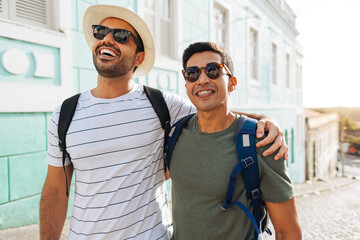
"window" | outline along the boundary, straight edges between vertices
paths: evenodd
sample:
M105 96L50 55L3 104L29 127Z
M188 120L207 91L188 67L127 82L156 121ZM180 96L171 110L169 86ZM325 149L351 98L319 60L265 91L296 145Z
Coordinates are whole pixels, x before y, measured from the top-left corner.
M228 41L227 36L227 11L219 5L215 4L214 7L213 17L214 35L214 41L220 46L225 49Z
M302 90L302 66L299 64L297 64L297 86L298 90Z
M298 146L301 148L305 147L304 146L303 133L304 135L304 120L303 115L299 114L301 115L297 115L297 145Z
M258 32L255 30L251 28L250 27L249 40L249 45L250 43L249 50L249 67L250 79L253 79L258 80Z
M290 148L289 144L288 143L288 132L289 131L285 130L285 139L286 145ZM289 159L287 159L286 164L287 168L289 165ZM290 150L291 152L291 149Z
M271 49L271 57L270 62L271 60L270 69L270 75L271 83L275 85L277 85L277 45L273 43L272 42Z
M67 96L71 94L73 86L71 78L72 74L71 55L71 40L69 35L71 27L68 21L69 17L70 1L50 0L0 0L0 34L1 38L0 51L3 55L7 53L6 58L0 58L0 68L5 67L6 71L0 71L0 87L1 91L0 112L51 112L58 103ZM50 32L48 29L55 30Z
M152 31L157 51L160 56L170 58L174 58L174 41L173 37L174 21L175 23L173 11L174 6L174 1L168 0L148 0L144 2L144 19Z
M50 23L55 22L50 18L55 15L50 12L51 8L52 1L48 0L15 0L17 1L9 0L0 0L0 18L4 18L16 22L24 23L33 26L41 27L46 28L52 29L55 27Z
M295 161L295 139L294 130L292 127L291 132L291 154L290 152L291 156L291 163L294 163Z
M290 55L288 54L286 54L286 87L289 88L290 88Z
M6 7L4 6L5 4L3 2L3 0L0 0L0 18L5 18L4 10L2 10Z

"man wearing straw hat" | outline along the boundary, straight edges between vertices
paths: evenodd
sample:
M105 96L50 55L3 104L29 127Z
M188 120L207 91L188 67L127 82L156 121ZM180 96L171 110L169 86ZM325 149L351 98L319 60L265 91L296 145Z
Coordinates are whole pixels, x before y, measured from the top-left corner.
M146 23L136 13L124 7L105 5L93 5L85 12L83 24L85 38L93 54L93 61L98 74L97 87L81 94L66 138L67 150L72 158L65 161L68 182L71 182L73 172L75 172L75 191L69 239L171 239L172 226L167 199L163 163L162 158L164 138L164 131L161 127L159 120L144 92L143 86L135 83L132 79L147 74L153 66L155 57L155 48L152 35ZM48 152L46 160L48 164L48 171L41 198L40 211L40 231L41 239L59 239L67 212L68 200L64 187L65 177L62 166L61 153L58 146L58 133L57 129L60 105L53 113L48 129ZM273 121L264 119L258 126L261 136L266 128L269 132L269 137L261 143L265 145L275 140L269 154L281 147L277 157L287 156L287 147L282 140L282 133ZM189 102L177 96L163 92L164 98L168 106L172 123L196 110Z

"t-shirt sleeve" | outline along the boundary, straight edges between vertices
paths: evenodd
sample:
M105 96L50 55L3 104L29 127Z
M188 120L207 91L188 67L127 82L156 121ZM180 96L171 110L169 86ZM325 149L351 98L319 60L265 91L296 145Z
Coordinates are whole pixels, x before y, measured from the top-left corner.
M162 91L164 97L166 102L169 109L171 121L171 125L173 124L184 117L192 113L196 113L196 109L189 100L183 98L177 95L169 93Z
M261 154L271 146L271 143L263 147L256 148L259 166L260 184L261 198L265 201L277 203L284 202L290 200L294 195L293 186L290 178L288 174L284 159L274 160L274 157L277 153L277 151L274 153L265 157ZM256 142L260 141L258 138Z
M59 140L58 133L58 123L59 117L60 107L59 105L53 112L48 124L48 130L47 134L48 138L48 145L46 159L47 164L57 167L62 167L62 152L61 152L58 144ZM71 164L70 163L70 161L68 157L67 157L65 161L65 165Z

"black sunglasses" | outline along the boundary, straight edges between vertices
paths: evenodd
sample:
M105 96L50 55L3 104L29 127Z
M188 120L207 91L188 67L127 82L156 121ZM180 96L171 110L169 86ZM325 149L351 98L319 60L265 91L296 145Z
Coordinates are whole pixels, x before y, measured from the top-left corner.
M205 71L206 76L211 79L215 79L219 78L222 73L222 70L224 67L230 77L232 76L229 69L224 65L215 62L211 62L211 63L206 64L206 66L200 68L196 66L192 66L182 70L183 75L185 79L186 80L190 82L196 82L199 78L201 74L201 69L204 69Z
M111 32L114 40L119 43L124 44L128 42L130 36L133 38L137 46L137 47L141 47L141 45L139 41L134 35L132 32L124 29L113 29L100 25L92 25L93 31L93 36L97 39L101 40L105 38L106 35L110 32Z

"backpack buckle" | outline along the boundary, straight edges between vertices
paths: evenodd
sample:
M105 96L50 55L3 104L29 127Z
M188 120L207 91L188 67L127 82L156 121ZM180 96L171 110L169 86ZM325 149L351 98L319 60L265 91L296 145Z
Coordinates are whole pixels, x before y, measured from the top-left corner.
M218 206L224 211L225 211L230 207L231 203L232 202L227 202L223 203L222 202L218 203Z
M251 191L251 193L252 199L256 199L259 198L261 193L259 189L257 188Z
M64 146L61 140L59 138L59 141L58 145L60 149L61 152L63 152L64 148Z
M246 158L241 160L245 166L245 168L254 163L254 161L252 157L250 156Z

